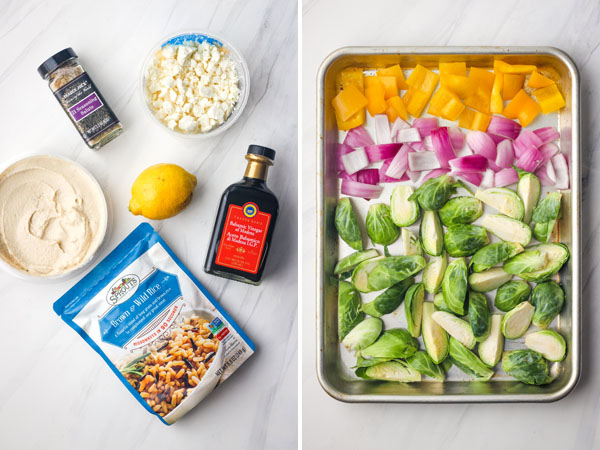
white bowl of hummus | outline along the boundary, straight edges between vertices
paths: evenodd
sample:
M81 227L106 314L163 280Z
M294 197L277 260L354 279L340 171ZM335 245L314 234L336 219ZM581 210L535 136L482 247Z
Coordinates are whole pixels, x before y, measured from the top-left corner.
M63 278L83 268L91 262L106 235L108 220L107 202L99 183L85 168L69 159L52 155L33 155L9 164L0 173L0 266L10 273L22 278L52 279Z

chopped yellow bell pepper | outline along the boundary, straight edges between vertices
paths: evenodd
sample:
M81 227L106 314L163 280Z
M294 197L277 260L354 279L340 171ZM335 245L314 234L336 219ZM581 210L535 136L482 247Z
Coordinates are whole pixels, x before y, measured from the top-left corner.
M494 72L517 74L524 74L532 72L538 69L535 65L512 65L500 60L495 60L494 63Z
M348 68L340 72L336 79L337 91L338 95L342 90L344 88L350 85L354 85L360 92L364 94L364 76L362 68ZM366 117L366 113L365 108L362 108L345 121L340 118L336 111L336 118L338 129L345 131L364 124Z
M439 69L440 77L444 77L446 75L453 74L451 75L467 76L466 63L464 62L447 63L439 62Z
M367 98L353 85L347 85L332 101L333 107L338 117L343 121L345 121L358 112L367 105Z
M397 78L393 76L378 76L379 79L384 89L384 95L385 99L387 99L394 96L398 96Z
M459 126L463 128L479 131L486 131L492 116L491 115L482 113L471 109L465 108L461 114L459 118Z
M504 106L502 96L503 84L504 78L504 74L497 72L495 75L494 83L492 89L490 101L490 112L493 113L501 114L503 110Z
M550 113L558 110L565 106L565 101L556 84L552 84L552 85L542 88L534 90L533 93L542 110L544 114Z
M464 104L482 113L486 114L490 114L490 108L491 90L485 90L480 84L474 92L465 98Z
M399 96L395 96L387 99L387 103L388 107L386 113L390 122L392 123L399 117L404 120L408 120L408 112L404 103Z
M365 87L363 69L361 68L347 68L342 71L340 77L340 82L343 87L349 84L353 84L361 93L364 93L364 89Z
M439 80L439 75L433 72L421 65L417 65L407 80L409 87L417 89L422 91L430 96L435 89Z
M336 118L338 130L345 131L359 126L364 124L366 116L365 109L363 108L358 112L353 115L346 121L341 120L336 111Z
M556 83L554 81L542 75L538 71L533 71L530 76L527 84L529 88L535 89L542 88L549 86Z
M440 76L440 83L442 87L445 87L454 93L460 98L463 99L475 92L477 86L475 82L471 79L465 76L453 74L447 74Z
M541 111L541 109L537 102L533 99L522 89L521 89L508 104L504 109L503 114L506 117L512 119L518 119L522 126L526 126L534 120Z
M383 86L379 77L377 76L365 76L364 79L365 89L371 87L375 85L381 86L383 89Z
M430 98L431 94L415 88L411 86L402 97L403 102L406 106L407 111L413 116L417 118L421 116L422 112Z
M511 100L523 87L525 75L519 74L504 74L504 77L502 93L502 97L504 101Z
M408 85L404 76L404 74L400 66L398 64L384 69L377 70L377 76L395 76L397 79L397 86L399 90L407 90L409 86Z
M374 84L366 88L365 93L367 100L367 109L372 117L377 114L380 114L385 112L387 108L387 104L385 100L384 89L380 83L378 84Z
M452 121L457 120L458 118L465 108L464 104L460 100L458 96L444 87L442 87L433 94L428 111L431 114Z
M483 89L491 92L494 83L495 77L494 73L487 70L475 67L471 67L469 73L469 78L471 79L478 85Z

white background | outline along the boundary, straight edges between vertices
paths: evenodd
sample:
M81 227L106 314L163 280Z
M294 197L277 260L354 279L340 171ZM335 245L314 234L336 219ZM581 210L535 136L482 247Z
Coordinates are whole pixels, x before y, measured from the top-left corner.
M599 98L596 81L600 66L600 29L600 4L596 1L436 1L389 1L305 0L302 7L302 123L303 156L302 217L303 230L302 251L302 318L303 447L309 449L372 449L379 448L434 449L584 449L600 447L599 385L596 381L600 368L596 350L600 342L597 325L600 321L600 309L594 305L600 286L596 271L600 214L597 206L600 168L597 153L599 131L595 125L600 118ZM554 404L469 405L345 404L330 398L317 383L315 364L315 252L314 243L315 227L316 83L318 67L328 54L340 47L359 45L501 45L556 46L567 52L578 66L581 76L583 199L582 235L583 247L583 370L579 386L565 399Z
M199 183L191 203L181 215L153 224L173 250L255 342L258 350L226 383L175 425L168 428L138 404L92 349L52 312L52 303L75 283L76 279L50 284L34 284L0 273L0 328L3 340L0 368L0 450L26 449L89 450L152 448L290 449L296 447L297 423L297 6L294 0L216 1L1 1L0 6L0 120L0 161L25 152L39 151L62 155L81 163L97 177L110 202L112 211L111 232L100 252L103 257L143 219L127 212L131 185L138 173L151 164L162 162L177 163L196 175ZM139 89L141 65L151 47L167 34L183 30L219 32L242 52L248 62L251 78L251 93L246 109L239 121L223 135L203 142L180 141L162 130L146 116ZM247 146L254 143L272 147L278 152L267 182L279 199L281 208L264 282L259 288L204 274L203 265L219 198L225 188L243 177ZM35 69L48 57L70 45L126 128L124 134L97 152L88 149Z

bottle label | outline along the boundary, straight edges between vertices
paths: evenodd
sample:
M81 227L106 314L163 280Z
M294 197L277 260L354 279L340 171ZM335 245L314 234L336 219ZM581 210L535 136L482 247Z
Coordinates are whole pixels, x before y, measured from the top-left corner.
M229 206L219 246L215 263L219 265L253 274L258 272L271 218L271 214L261 212L255 203L249 202L241 206L233 204Z
M97 88L87 73L83 73L53 93L54 94L77 128L85 141L88 142L115 124L119 122L117 117L107 104Z

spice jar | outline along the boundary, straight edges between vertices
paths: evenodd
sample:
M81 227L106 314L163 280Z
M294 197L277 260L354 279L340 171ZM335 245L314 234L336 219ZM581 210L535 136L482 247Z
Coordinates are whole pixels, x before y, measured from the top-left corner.
M88 74L79 63L77 55L72 48L67 48L52 56L38 67L38 72L48 83L51 90L73 123L88 146L93 149L98 149L122 133L123 127L114 113Z

